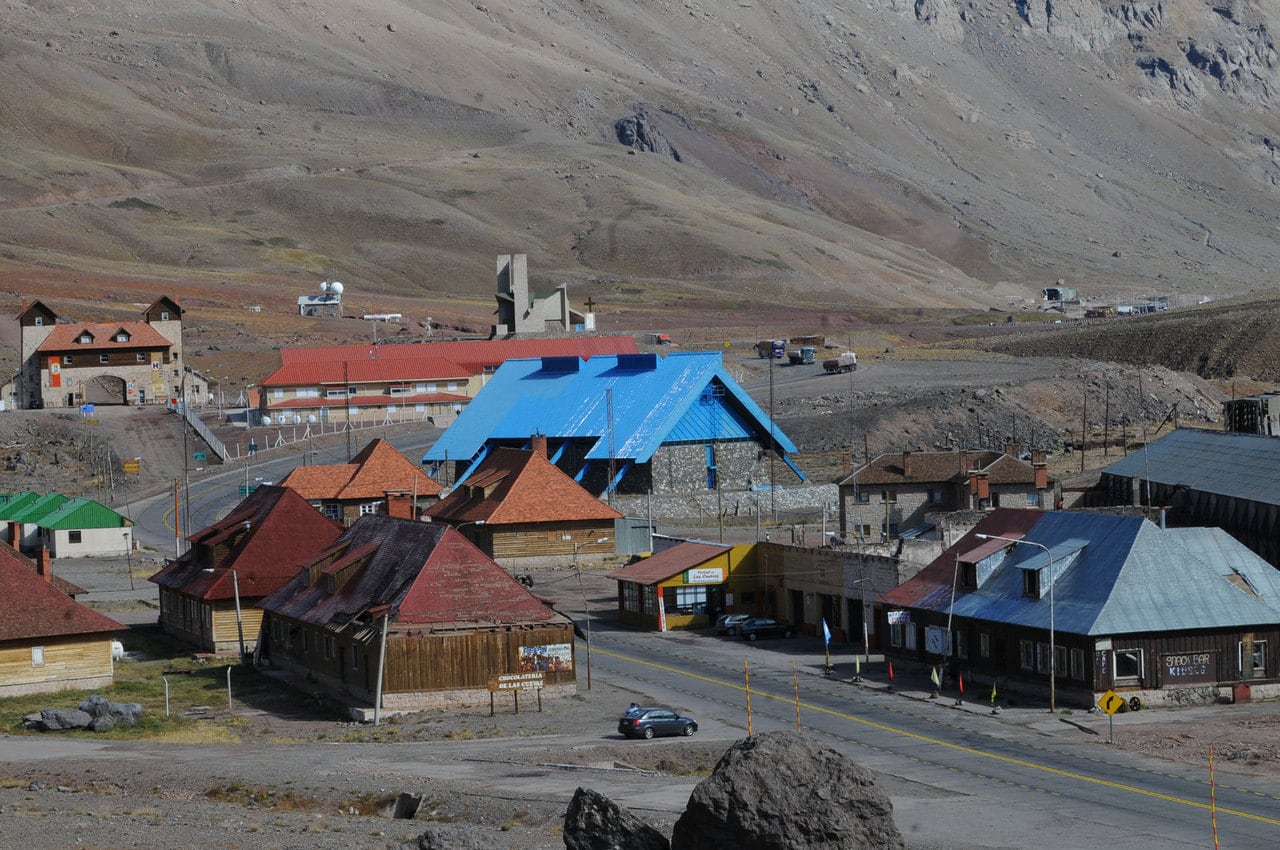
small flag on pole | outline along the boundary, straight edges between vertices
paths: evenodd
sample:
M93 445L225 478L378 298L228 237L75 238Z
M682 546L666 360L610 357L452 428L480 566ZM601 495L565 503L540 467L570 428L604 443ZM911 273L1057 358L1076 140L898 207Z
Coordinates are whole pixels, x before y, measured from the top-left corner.
M937 666L931 669L930 679L936 689L941 686L941 680Z
M822 624L823 634L825 643L829 644L831 637L831 633L825 618L822 618Z
M991 704L994 706L996 699L997 692L995 683L993 680L992 691L991 689L990 700Z
M887 667L888 677L891 683L894 678L893 664L890 660Z
M855 656L855 675L860 676L861 658L860 656Z
M962 674L958 674L958 680L959 692L962 697L964 694L964 683Z

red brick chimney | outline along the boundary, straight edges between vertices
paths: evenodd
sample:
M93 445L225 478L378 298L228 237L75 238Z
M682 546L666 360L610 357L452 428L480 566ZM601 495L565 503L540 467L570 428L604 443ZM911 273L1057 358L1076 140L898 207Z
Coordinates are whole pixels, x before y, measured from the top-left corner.
M42 547L38 555L36 564L37 568L37 573L47 581L51 581L53 576L52 565L52 560L50 550L46 547Z
M407 490L385 491L387 516L403 519L414 519L412 496Z
M1044 449L1031 449L1031 461L1033 465L1038 463L1041 464L1047 464L1047 451Z
M985 472L975 472L974 475L976 479L976 494L979 500L988 500L990 495L989 486L989 473Z
M1005 444L1004 450L1006 454L1015 459L1019 459L1021 452L1021 445L1016 442L1010 441Z
M902 457L901 464L903 471L903 477L909 480L912 476L913 467L912 460L912 451L902 451Z
M548 452L547 436L541 434L536 434L531 437L531 450L545 458L549 457Z
M1040 463L1033 463L1032 466L1034 473L1034 485L1037 490L1042 490L1047 489L1048 485L1047 476L1047 464L1042 462Z

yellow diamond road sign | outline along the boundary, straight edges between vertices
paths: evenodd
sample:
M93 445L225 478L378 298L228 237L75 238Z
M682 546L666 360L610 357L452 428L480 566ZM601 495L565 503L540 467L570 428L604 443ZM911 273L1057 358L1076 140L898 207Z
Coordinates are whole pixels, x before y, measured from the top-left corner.
M1112 690L1109 689L1098 701L1098 706L1109 715L1113 715L1125 705L1125 700Z

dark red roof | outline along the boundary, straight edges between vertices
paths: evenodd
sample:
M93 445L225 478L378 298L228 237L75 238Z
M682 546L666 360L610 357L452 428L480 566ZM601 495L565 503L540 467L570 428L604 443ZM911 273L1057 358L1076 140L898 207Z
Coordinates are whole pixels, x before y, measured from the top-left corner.
M117 349L156 348L170 348L173 344L150 325L139 320L115 323L90 323L58 324L36 350L45 353L70 353ZM118 342L114 339L122 330L129 335L128 341ZM87 331L94 340L89 343L76 342Z
M414 357L381 356L371 359L366 350L363 355L349 360L303 360L287 362L260 383L265 387L289 387L303 385L340 385L344 384L431 381L467 381L471 373L444 357L419 355ZM379 347L376 351L381 355L383 348Z
M326 550L313 559L317 579L310 582L306 569L261 603L262 609L335 631L355 622L372 622L378 612L388 607L396 611L393 623L453 628L564 621L560 616L453 528L437 523L426 523L369 514L361 518Z
M60 589L34 571L31 562L8 546L0 543L0 641L28 640L72 635L105 633L123 630L125 626L75 601Z
M503 525L596 520L612 522L623 515L584 489L539 452L509 448L497 448L448 496L431 508L431 519L455 524L483 520L486 525Z
M912 578L881 596L879 600L882 604L906 607L919 607L924 600L930 599L948 604L953 584L957 579L957 560L970 561L989 555L1008 545L1005 541L983 540L977 537L978 533L1020 539L1044 516L1044 511L1036 509L1018 509L1004 508L994 510L977 523L977 525ZM956 586L956 598L968 592L962 586Z
M191 549L149 578L160 586L203 600L225 600L234 598L237 581L241 600L254 600L272 593L296 574L302 564L308 561L343 532L340 524L323 516L295 491L281 486L260 486L220 521L189 536ZM214 554L224 548L227 554L219 560Z

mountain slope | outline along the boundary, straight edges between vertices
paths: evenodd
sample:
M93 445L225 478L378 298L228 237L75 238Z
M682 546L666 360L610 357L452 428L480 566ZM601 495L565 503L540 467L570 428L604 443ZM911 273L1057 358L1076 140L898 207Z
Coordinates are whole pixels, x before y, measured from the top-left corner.
M679 308L692 301L728 312L762 302L836 311L865 306L948 308L1006 304L1060 278L1086 292L1240 293L1265 284L1278 262L1274 99L1276 13L1243 1L1134 3L1022 0L1017 5L941 0L766 4L616 0L485 3L315 2L113 0L88 5L10 0L0 30L0 274L15 291L32 294L30 281L69 277L128 301L174 289L214 311L249 298L282 307L330 273L374 299L453 303L482 316L491 302L493 254L527 250L535 283L569 281L606 304Z

